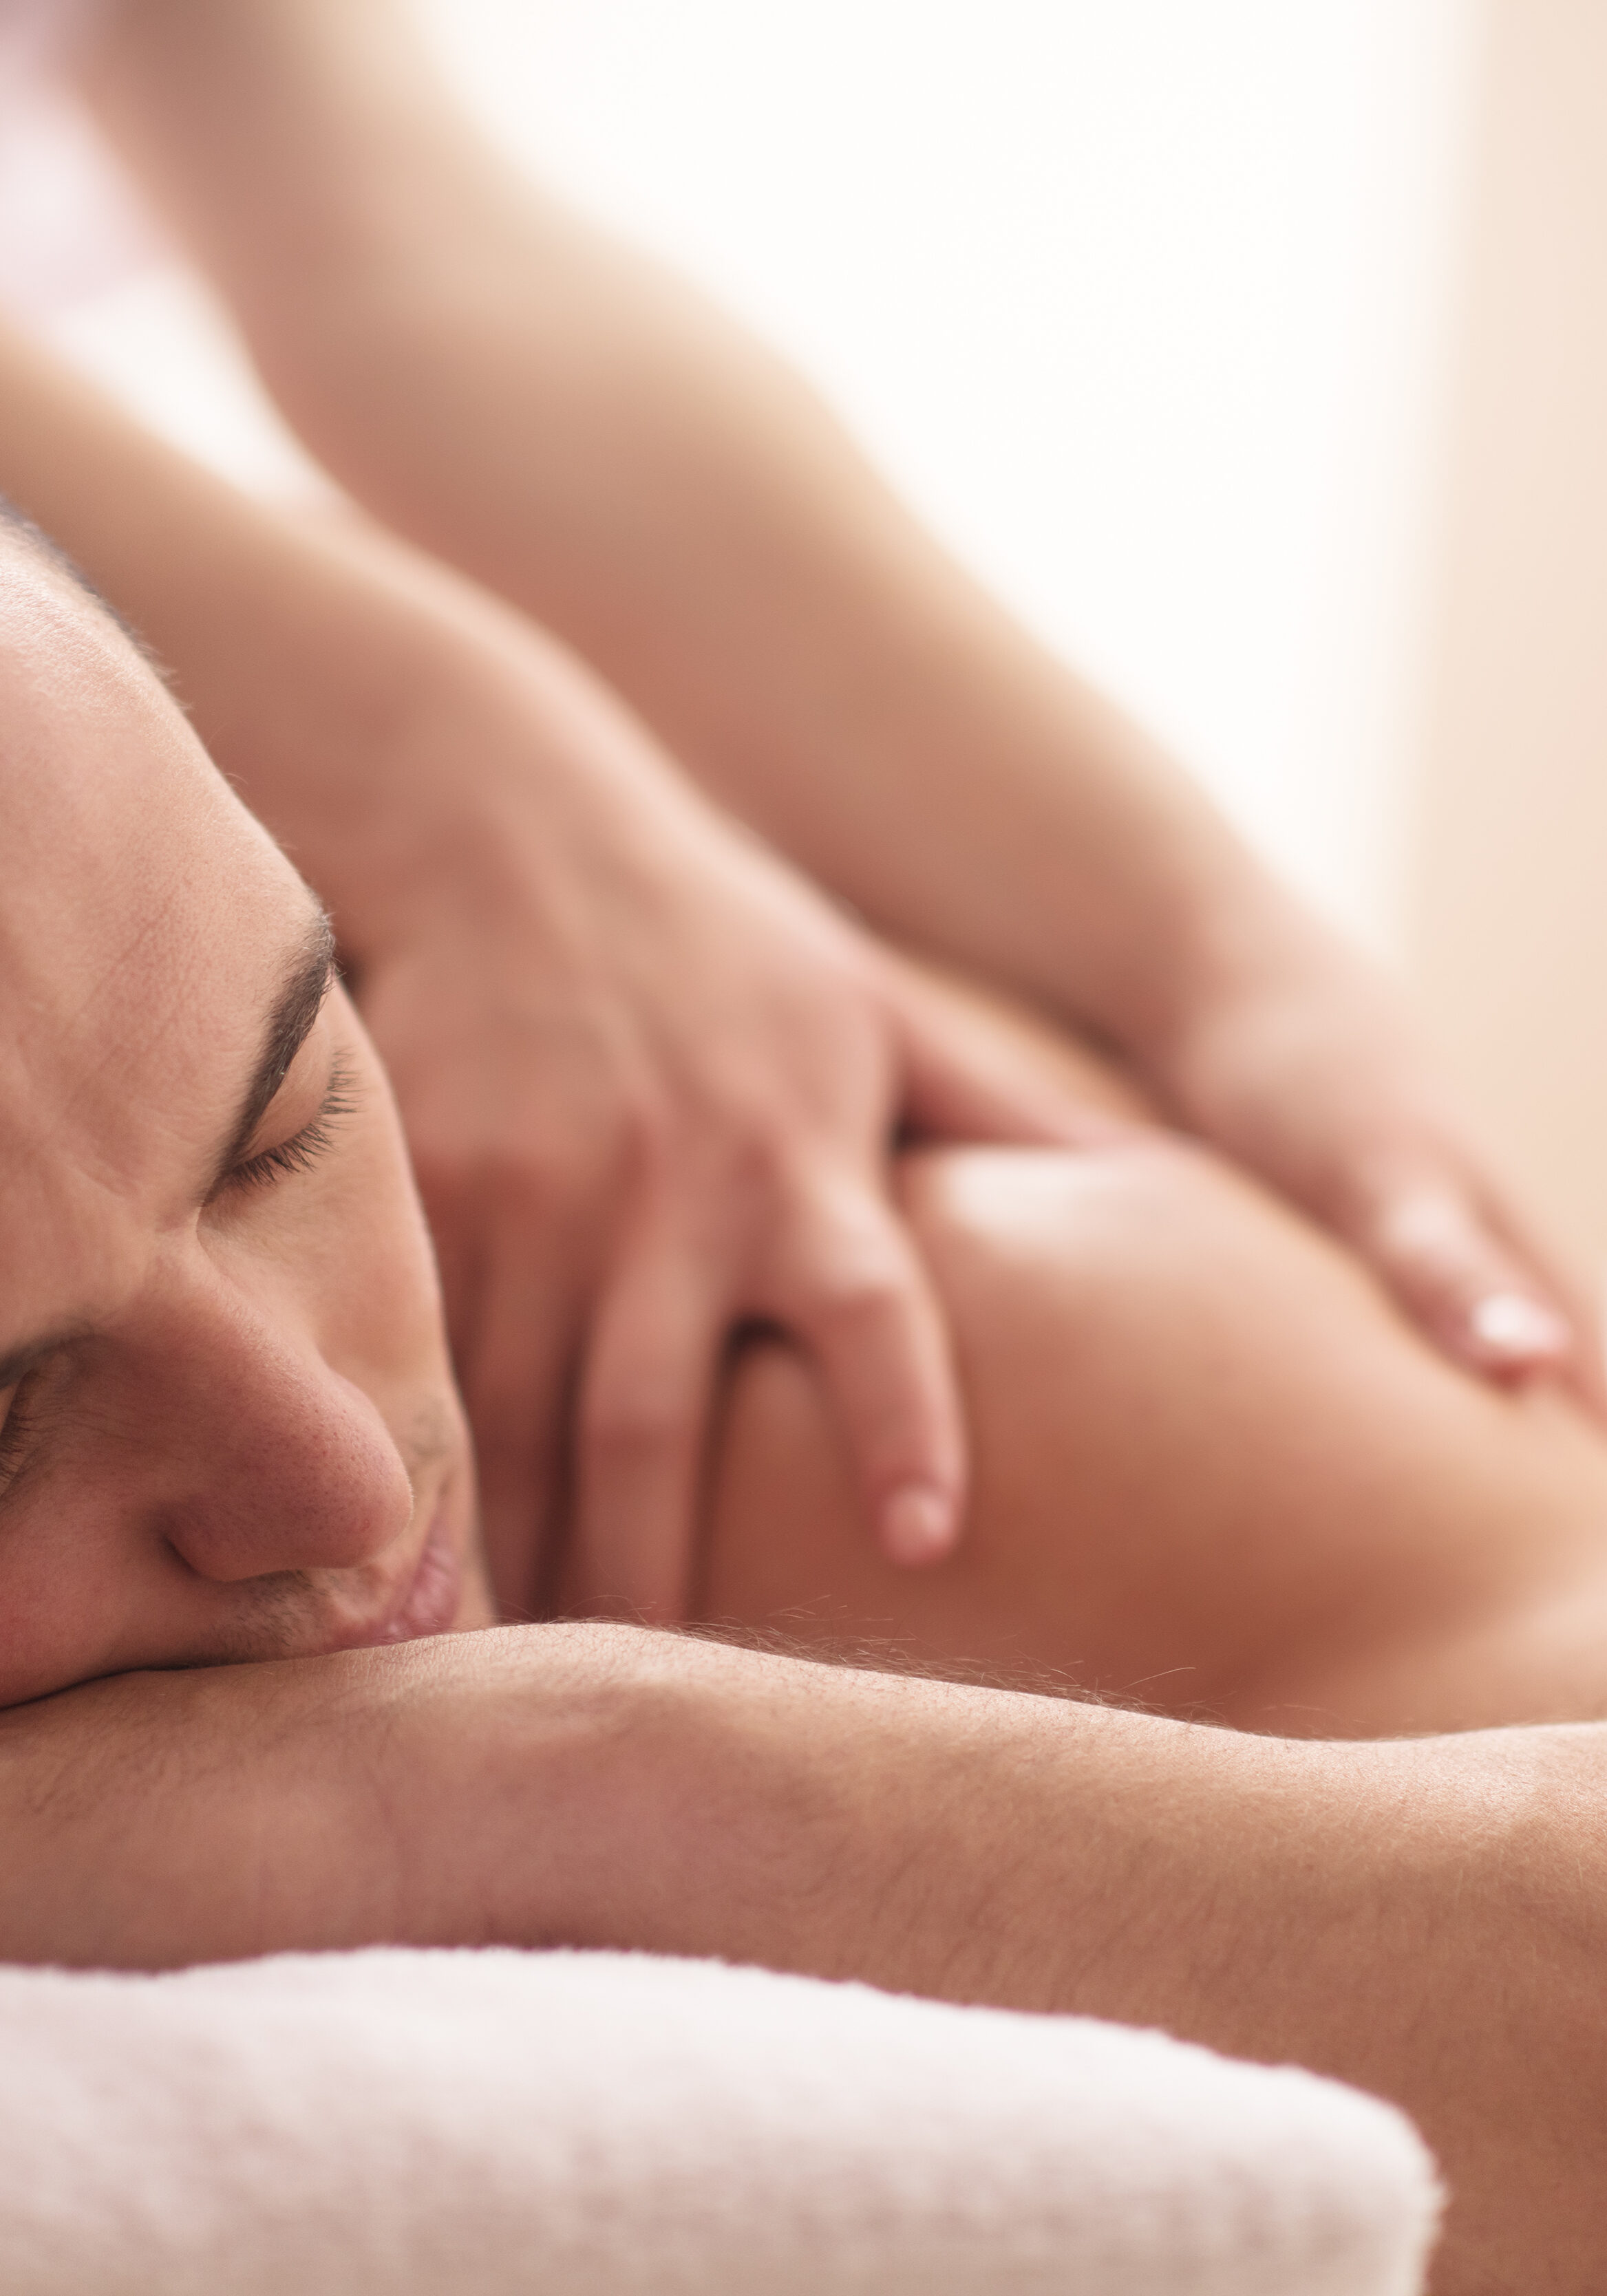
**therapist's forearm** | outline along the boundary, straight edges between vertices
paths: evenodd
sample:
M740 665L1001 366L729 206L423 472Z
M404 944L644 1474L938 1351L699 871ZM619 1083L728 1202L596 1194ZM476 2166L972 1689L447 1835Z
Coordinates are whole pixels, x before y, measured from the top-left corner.
M466 776L444 775L429 748L430 666L441 649L440 613L414 595L400 552L401 579L377 573L363 541L253 502L152 433L60 359L10 326L0 326L0 492L42 526L154 649L217 761L338 912L343 931L361 954L362 926L386 898L398 903L440 877L439 855L455 849L447 826Z
M881 925L1114 1032L1131 1046L1161 1046L1182 1024L1177 998L1200 998L1301 937L1291 914L1198 792L1115 712L1009 622L889 495L816 399L776 360L693 294L518 182L459 123L386 0L123 0L89 76L106 116L234 304L271 384L316 451L379 514L527 607L588 655L722 798Z
M0 324L0 493L38 521L155 649L214 758L334 910L347 955L361 963L388 941L414 934L437 913L485 922L533 882L560 909L568 884L639 836L671 852L685 815L701 823L706 808L572 654L456 575L340 513L291 513L254 501L160 439L44 347Z

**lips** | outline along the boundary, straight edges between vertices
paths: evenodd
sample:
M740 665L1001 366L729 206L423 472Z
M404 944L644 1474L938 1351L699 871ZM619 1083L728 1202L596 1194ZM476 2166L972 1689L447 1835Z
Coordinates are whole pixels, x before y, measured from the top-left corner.
M398 1643L447 1632L455 1622L461 1601L462 1570L448 1531L447 1506L439 1506L410 1585L399 1609L378 1639L387 1643Z

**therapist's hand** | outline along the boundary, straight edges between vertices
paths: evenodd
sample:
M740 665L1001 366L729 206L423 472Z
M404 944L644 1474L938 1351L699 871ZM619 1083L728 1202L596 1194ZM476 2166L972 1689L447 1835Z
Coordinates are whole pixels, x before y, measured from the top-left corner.
M1199 953L1244 943L1243 914L1287 906L1154 743L1008 622L888 495L812 390L669 274L608 239L494 157L462 116L401 8L171 0L103 12L86 74L113 133L229 299L280 401L329 470L389 526L455 562L579 645L718 797L760 824L814 876L950 964L1095 1027L1190 1124L1351 1243L1435 1342L1480 1374L1505 1379L1559 1368L1599 1400L1597 1318L1514 1219L1467 1130L1432 1091L1384 998L1315 931L1275 926L1226 981ZM819 1094L817 1038L760 964L722 1023L742 1054L683 1042L726 960L689 956L684 1018L671 1019L676 961L644 991L651 898L636 956L626 933L601 937L625 1004L662 994L646 1068L665 1083L679 1265L694 1256L685 1207L736 1191L687 1164L693 1142L752 1138L735 1109L766 1066L793 1078L787 1155L764 1152L787 1234L816 1239L757 1280L734 1273L734 1209L697 1248L699 1279L658 1284L652 1316L710 1340L713 1297L758 1308L827 1264L824 1144L846 1144L864 1205L870 1103L898 1102L855 1027L842 1032L849 1081ZM665 1222L613 1147L573 1183L545 1144L509 1191L540 1202L539 1234L577 1185L594 1210L579 1224L594 1259L602 1203L637 1206L624 1262L597 1263L604 1297L645 1313L627 1274L666 1263ZM932 1462L939 1381L913 1373L914 1291L899 1281L901 1344L857 1350L859 1363L901 1361L898 1456ZM405 1087L417 1133L429 1115L436 1212L452 1259L466 1140L427 1104L428 1054ZM583 1099L592 1062L533 1007L504 1020L507 1045L536 1045ZM587 1406L603 1426L624 1391L615 1316L587 1324ZM836 988L884 1052L897 1033L846 957ZM134 592L168 527L143 516L131 525ZM890 1425L833 1347L856 1426ZM594 1020L596 1069L620 1079L632 1061ZM496 1128L528 1131L511 1078ZM658 1395L652 1414L686 1426L684 1402ZM767 1012L794 1036L765 1050ZM58 452L43 467L71 473L81 458ZM598 1117L610 1141L639 1121ZM575 954L574 980L604 978Z
M1172 1111L1347 1242L1433 1343L1475 1374L1508 1385L1540 1375L1560 1378L1597 1413L1606 1413L1599 1303L1519 1212L1410 1027L1390 985L1318 923L1275 897L1267 903L1268 929L1235 934L1242 954L1223 976L1202 965L1199 985L1173 999L1182 1022L1142 1063Z
M668 1621L685 1614L706 1439L724 1351L740 1325L756 1319L787 1329L820 1363L864 1496L866 1532L900 1562L936 1561L958 1538L965 1490L965 1443L954 1371L939 1307L889 1193L889 1154L901 1128L972 1137L1076 1142L1107 1124L1029 1062L1013 1066L870 937L678 780L637 726L570 661L532 640L499 660L485 658L429 738L464 767L459 807L422 890L360 953L359 1001L392 1077L439 1250L455 1356L477 1439L491 1565L505 1608L538 1609L554 1571L553 1526L566 1522L586 1606Z

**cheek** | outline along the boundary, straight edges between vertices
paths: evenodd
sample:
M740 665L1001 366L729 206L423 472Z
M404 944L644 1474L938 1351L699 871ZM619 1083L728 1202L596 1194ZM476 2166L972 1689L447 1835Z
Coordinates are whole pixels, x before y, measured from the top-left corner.
M126 1556L92 1533L81 1534L58 1515L49 1523L20 1520L6 1525L7 1563L0 1599L0 1709L33 1699L120 1667L122 1628L136 1597Z
M450 1388L451 1376L433 1252L392 1103L371 1054L362 1078L360 1106L329 1166L320 1174L299 1219L298 1283L324 1358L335 1370L365 1390L396 1425L388 1398L393 1390L411 1412L419 1382Z
M50 1694L81 1682L139 1668L206 1661L215 1607L149 1525L149 1467L120 1413L96 1406L75 1410L71 1427L49 1436L45 1458L29 1469L7 1504L0 1557L0 1709Z

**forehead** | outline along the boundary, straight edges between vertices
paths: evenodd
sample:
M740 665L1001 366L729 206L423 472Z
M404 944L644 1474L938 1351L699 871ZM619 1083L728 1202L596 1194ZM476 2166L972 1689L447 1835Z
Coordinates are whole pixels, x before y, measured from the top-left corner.
M121 635L61 578L21 554L0 549L0 1280L7 1292L71 1288L117 1260L136 1230L177 1214L198 1159L215 1147L261 1048L265 1017L307 922L307 898L294 873L217 776L180 713ZM0 1301L0 1323L13 1324L9 1301Z

